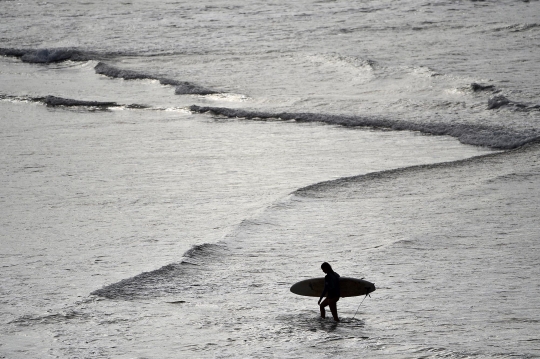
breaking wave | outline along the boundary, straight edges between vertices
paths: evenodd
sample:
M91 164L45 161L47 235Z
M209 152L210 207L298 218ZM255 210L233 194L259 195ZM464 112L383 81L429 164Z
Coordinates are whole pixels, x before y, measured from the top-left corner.
M509 129L459 123L416 123L377 117L339 115L308 113L271 113L219 107L204 107L193 105L190 110L196 113L208 113L231 118L243 118L251 120L277 120L303 122L317 122L348 127L360 127L389 129L399 131L417 131L422 133L440 136L444 135L454 137L464 144L489 147L495 149L511 149L519 147L539 137L540 135L534 131L513 131Z
M136 104L125 105L114 102L102 101L90 101L71 99L54 96L37 97L2 95L0 93L0 100L22 101L27 102L33 102L45 104L48 107L89 107L89 108L105 110L115 107L122 107L136 109L143 109L148 107L144 105Z
M504 27L496 28L495 31L501 31L518 32L522 32L526 31L540 28L540 23L523 23L521 24L515 24Z
M298 189L291 194L295 196L313 198L326 197L331 189L338 189L342 190L349 186L357 188L359 183L372 182L381 184L389 180L424 169L450 168L462 166L464 164L484 161L491 158L499 158L503 156L512 156L513 153L532 151L537 151L540 146L540 136L521 147L508 151L492 153L455 161L430 164L412 166L353 176L340 178L333 180L325 181L306 186ZM534 173L518 174L525 181L529 181L533 178L538 178L538 174ZM489 181L499 180L499 177Z
M225 244L207 244L195 245L185 253L181 262L170 264L149 272L144 272L133 277L125 279L119 282L108 285L91 293L93 295L111 299L116 299L129 300L144 297L153 297L171 294L175 294L198 287L199 277L201 266L209 262L212 262L224 256L227 250Z
M37 324L51 324L62 323L68 321L78 321L85 320L89 317L84 313L73 310L68 310L62 312L40 316L36 316L26 315L20 317L8 323L9 324L14 324L22 326L29 326Z
M102 53L91 51L86 51L74 48L17 49L13 48L0 48L0 56L5 56L19 58L21 61L29 63L46 64L57 63L67 61L73 61L82 62L94 60L98 61L121 56L128 56L128 53ZM137 80L146 79L159 81L163 85L175 86L175 94L180 95L206 95L219 94L219 91L212 90L190 82L176 80L135 71L122 69L100 62L95 67L95 72L102 75L113 78L121 78L127 80Z
M0 48L0 55L19 58L24 62L31 63L38 63L45 64L62 62L70 60L71 61L83 61L98 60L114 56L116 54L105 54L89 51L85 51L73 48L28 49Z
M471 83L470 88L473 92L482 92L486 91L491 92L496 92L500 91L493 85L484 84L476 83Z
M502 95L498 95L493 97L488 100L488 109L493 110L491 109L507 108L518 111L524 111L526 112L531 111L540 111L540 104L529 104L512 101Z
M120 78L126 80L141 80L145 79L158 81L163 85L175 86L175 94L180 95L188 94L205 95L217 94L219 92L205 88L196 84L188 82L165 78L131 70L122 69L100 62L94 68L96 73L102 75L112 78Z

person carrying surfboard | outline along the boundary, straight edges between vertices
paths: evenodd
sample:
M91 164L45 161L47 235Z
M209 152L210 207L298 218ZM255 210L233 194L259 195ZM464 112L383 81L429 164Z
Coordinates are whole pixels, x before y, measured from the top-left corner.
M340 297L339 274L334 271L333 270L329 263L325 262L321 264L321 268L326 275L325 278L325 283L323 291L318 302L320 309L321 317L325 318L326 314L325 307L329 306L330 310L335 321L338 322L340 321L338 317L337 310L337 304L336 304ZM321 302L321 301L326 294L326 298Z

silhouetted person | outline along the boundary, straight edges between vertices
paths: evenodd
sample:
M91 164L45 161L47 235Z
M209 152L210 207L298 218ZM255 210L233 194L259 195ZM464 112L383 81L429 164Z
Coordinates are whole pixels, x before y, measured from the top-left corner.
M321 266L321 268L326 275L325 278L325 284L324 289L318 302L320 306L321 317L325 318L326 314L325 309L326 306L329 306L333 317L336 322L339 322L337 311L337 306L336 304L339 299L340 295L340 291L339 282L340 277L338 273L334 272L332 268L329 263L325 262ZM321 301L326 294L326 298L321 302Z

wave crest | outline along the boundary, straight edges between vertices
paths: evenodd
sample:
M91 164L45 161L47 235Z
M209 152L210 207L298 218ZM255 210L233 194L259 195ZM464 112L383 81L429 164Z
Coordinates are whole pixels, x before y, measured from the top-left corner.
M87 61L101 57L104 57L92 52L88 52L73 48L55 48L33 49L22 49L0 48L0 55L20 58L22 62L33 63L40 63L45 64L62 62L70 60L73 61Z
M194 287L198 287L198 276L201 272L200 267L205 264L210 262L214 262L223 256L226 250L225 244L213 244L207 243L194 246L184 254L183 259L180 263L174 263L166 265L158 269L148 272L144 272L133 277L125 279L119 282L108 285L91 293L93 295L111 299L118 299L129 300L144 297L154 297L163 295L180 293Z
M109 101L95 101L79 100L59 97L50 95L42 97L18 96L4 95L0 93L0 100L23 101L41 103L49 107L87 107L97 109L106 110L113 107L122 107L134 109L142 109L149 107L145 105L136 104L124 105Z
M293 120L299 122L318 122L347 127L361 127L387 129L399 131L417 131L422 133L440 136L450 136L456 138L462 143L470 145L483 146L495 149L511 149L519 147L537 138L538 134L534 132L519 132L508 129L459 123L421 123L402 121L377 117L339 115L308 113L273 113L216 107L203 107L194 105L189 108L194 113L210 113L231 118L243 118L251 120L267 120L271 119L288 121Z
M96 73L112 78L120 78L126 80L157 80L163 85L175 86L175 94L180 95L188 94L203 95L217 94L219 92L208 89L193 83L155 76L150 74L131 70L121 69L102 62L99 62L94 69Z
M484 92L482 91L496 92L500 91L493 85L477 83L471 83L470 85L470 89L474 92Z
M507 108L518 111L522 111L526 112L533 111L540 111L540 105L536 104L528 104L509 100L509 99L502 95L498 95L493 97L488 100L488 109L490 110L503 108Z

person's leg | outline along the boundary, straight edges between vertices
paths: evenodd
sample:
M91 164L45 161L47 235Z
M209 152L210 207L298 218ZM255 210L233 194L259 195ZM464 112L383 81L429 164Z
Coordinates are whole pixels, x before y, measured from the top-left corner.
M336 299L332 298L330 299L325 299L327 300L333 317L336 322L339 322L339 320L337 312L337 306L336 304L339 299L339 298Z
M321 317L324 318L325 318L325 308L328 304L329 306L328 299L329 298L325 298L320 304L320 309Z

